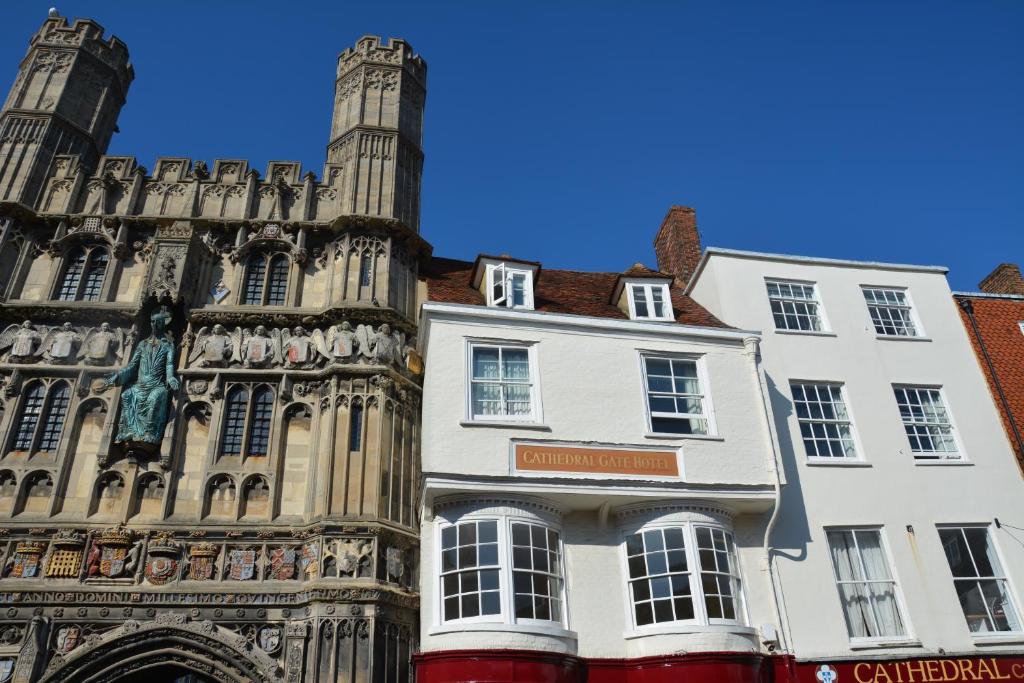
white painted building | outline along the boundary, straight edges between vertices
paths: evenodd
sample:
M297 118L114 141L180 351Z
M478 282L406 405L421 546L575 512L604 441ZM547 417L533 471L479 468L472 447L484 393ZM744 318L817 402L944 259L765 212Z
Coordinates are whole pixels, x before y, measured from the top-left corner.
M961 659L962 665L983 667L952 678L946 669L958 670L956 661L932 663L945 677L913 677L919 669L880 668L872 662L934 657L983 657L1024 652L1021 591L1024 587L1024 515L1022 478L947 284L944 268L844 261L707 249L686 291L721 320L743 328L763 331L762 358L785 469L779 520L769 540L783 598L784 642L799 660L861 660L851 678L861 680L1001 680L1010 677L1007 661ZM1005 667L986 678L990 666ZM1015 677L1024 668L1013 662Z
M422 437L421 636L416 675L420 681L465 680L622 681L626 667L678 667L709 681L728 669L752 681L768 666L779 620L765 558L764 541L780 490L763 377L757 364L759 335L725 326L682 294L670 276L635 266L624 274L557 271L505 257L481 257L474 263L435 259L426 278L428 301L422 306L420 346L426 359Z

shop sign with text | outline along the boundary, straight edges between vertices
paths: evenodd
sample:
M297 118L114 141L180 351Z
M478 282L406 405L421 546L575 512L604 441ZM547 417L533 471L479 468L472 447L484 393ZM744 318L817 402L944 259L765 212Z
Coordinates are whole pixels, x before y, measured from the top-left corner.
M797 663L797 680L801 683L938 683L963 682L1024 681L1024 658L1014 657L952 657L935 659L889 660L836 662L825 664Z
M640 478L678 478L681 474L678 451L608 446L594 446L564 445L534 442L513 442L512 447L512 471L517 474L549 473L570 476L617 478L621 477Z

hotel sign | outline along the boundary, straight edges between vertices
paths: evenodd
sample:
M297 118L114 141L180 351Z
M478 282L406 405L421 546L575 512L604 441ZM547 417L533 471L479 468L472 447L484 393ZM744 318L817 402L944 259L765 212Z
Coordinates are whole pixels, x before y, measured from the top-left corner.
M976 681L980 682L1003 681L1024 681L1024 659L1017 657L998 657L970 657L898 660L848 661L816 665L808 663L798 663L796 679L801 683L938 683Z
M574 446L529 442L514 442L513 447L513 473L554 473L572 476L624 477L643 478L676 478L680 477L679 455L677 451L607 446Z

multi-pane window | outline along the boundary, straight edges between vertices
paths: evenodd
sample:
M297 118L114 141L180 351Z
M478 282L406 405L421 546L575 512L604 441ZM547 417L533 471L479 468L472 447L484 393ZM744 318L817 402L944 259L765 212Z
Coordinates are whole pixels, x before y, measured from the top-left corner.
M273 391L264 385L255 389L250 402L250 392L244 386L235 386L228 391L225 406L223 433L220 444L220 455L225 456L267 456L273 411Z
M705 397L702 391L696 360L649 356L643 356L643 363L651 432L678 434L708 434L708 420Z
M883 335L912 337L919 336L919 332L914 322L910 304L905 291L898 289L871 287L864 287L863 291L870 315L877 334Z
M529 349L525 347L473 345L472 350L472 359L470 396L472 417L478 419L528 420L533 418L532 382L530 375Z
M488 304L494 306L502 306L510 308L520 308L533 309L532 283L533 275L532 271L512 268L503 263L488 266L487 273L488 283L487 288Z
M251 255L247 262L241 303L253 305L284 305L286 300L287 284L289 269L288 257L281 253L266 253L258 252Z
M842 386L835 384L792 382L791 387L795 409L807 457L818 457L847 458L856 457L851 421L843 397Z
M814 284L787 281L767 280L766 285L771 309L777 329L800 331L821 331L825 329Z
M99 247L78 247L68 253L65 259L65 269L57 293L57 299L63 301L99 301L101 294L109 259L107 248Z
M51 452L56 451L59 445L71 396L70 388L67 382L62 381L53 383L48 387L41 382L37 381L26 388L23 399L12 444L12 451Z
M671 320L673 313L667 285L660 284L634 284L628 285L629 299L633 319L642 319Z
M443 621L449 621L501 614L501 598L498 544L498 520L465 522L443 528L441 534L441 572Z
M939 528L939 534L952 573L955 588L970 631L976 633L1020 631L1021 626L1017 612L1009 593L1006 576L998 557L987 527Z
M837 529L828 531L827 535L835 576L850 638L865 638L902 637L907 634L900 610L896 582L891 572L879 529Z
M564 623L564 590L560 536L558 531L543 523L531 522L514 517L500 517L469 520L441 527L440 550L441 622L461 620L513 623L528 621Z
M639 627L675 622L700 622L741 621L739 576L732 535L719 527L685 525L651 529L628 535L625 540L630 598L635 625Z
M919 457L957 457L957 447L949 414L944 404L940 390L936 388L901 386L895 386L894 392L904 426L913 452Z
M514 522L511 524L514 609L516 619L532 619L561 622L561 564L559 534L555 531L542 525Z

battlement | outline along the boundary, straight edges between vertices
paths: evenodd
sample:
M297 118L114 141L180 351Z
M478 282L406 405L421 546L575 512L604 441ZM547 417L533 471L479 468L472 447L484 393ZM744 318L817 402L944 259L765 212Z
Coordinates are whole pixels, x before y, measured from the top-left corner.
M420 55L416 54L411 45L401 38L389 38L385 44L380 36L366 35L359 39L354 47L346 48L338 57L337 78L341 78L360 64L367 63L405 67L421 85L425 87L427 65Z
M82 47L96 58L118 71L122 84L125 89L134 77L134 70L129 60L128 46L116 36L106 37L104 28L99 24L89 19L75 18L70 24L67 18L57 14L51 14L29 42L29 55L34 47Z

